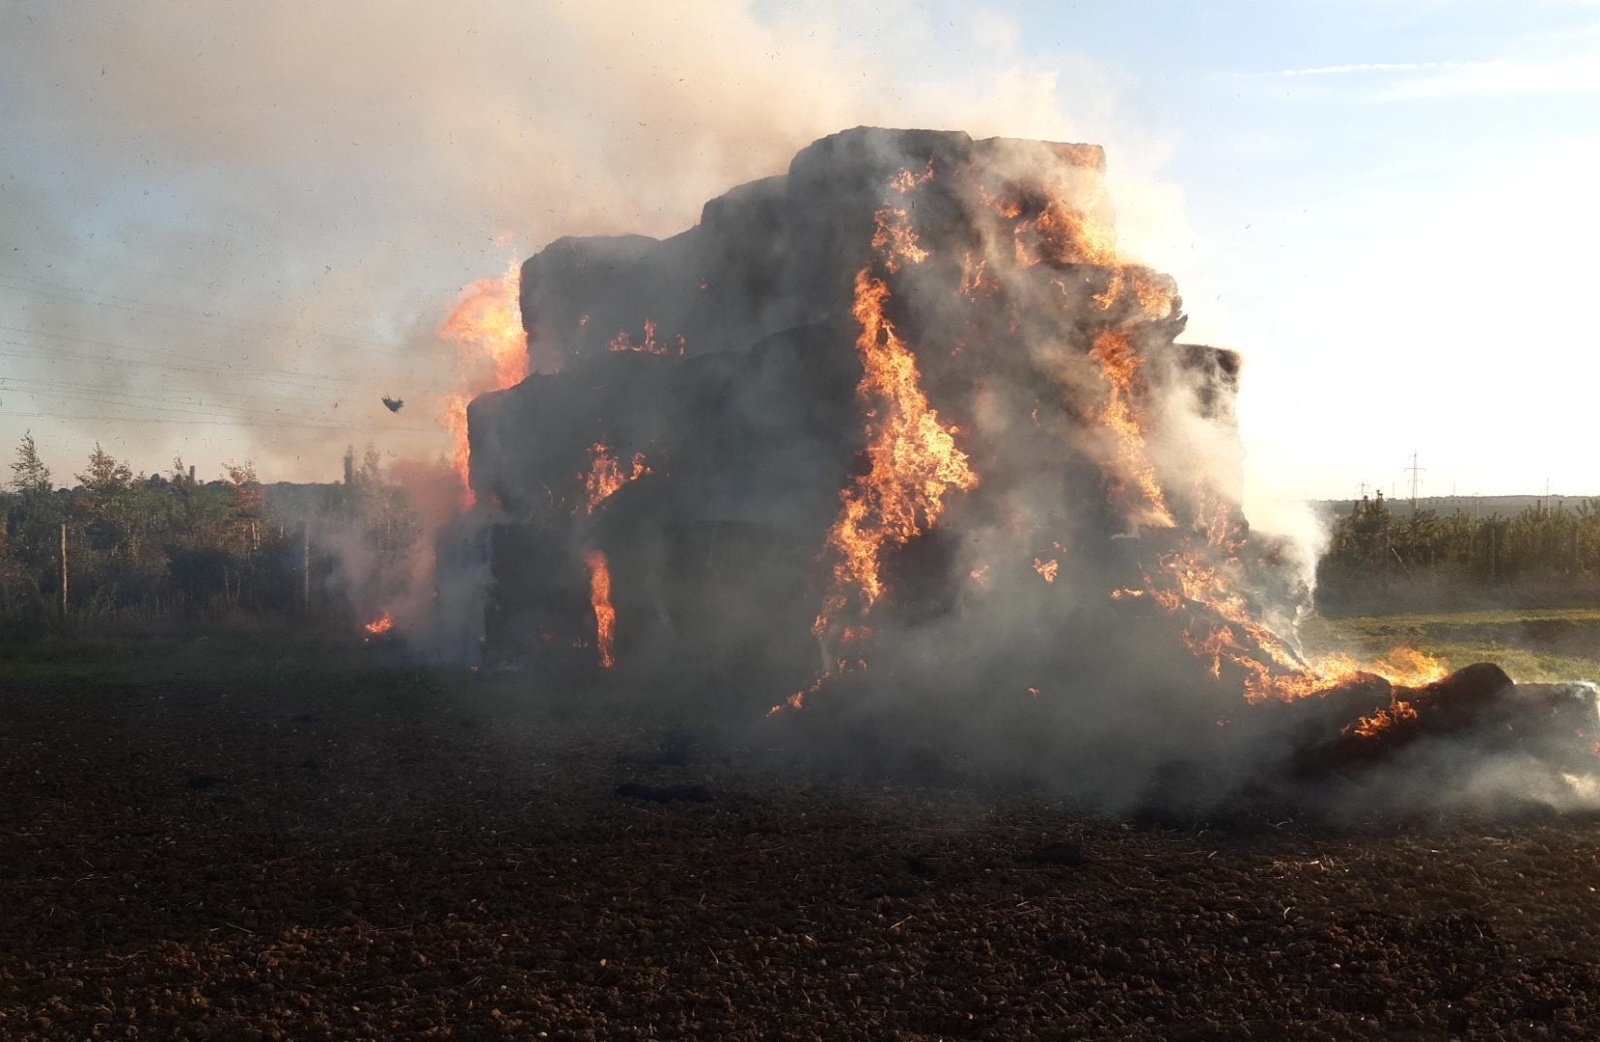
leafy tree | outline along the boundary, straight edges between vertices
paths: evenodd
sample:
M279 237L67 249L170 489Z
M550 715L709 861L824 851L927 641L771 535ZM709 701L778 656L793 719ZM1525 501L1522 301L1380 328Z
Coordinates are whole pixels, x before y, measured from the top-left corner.
M133 480L133 474L129 466L104 451L97 441L89 458L87 471L75 475L82 487L89 492L99 494L120 492L129 488Z
M247 460L242 463L226 462L224 466L224 472L233 492L236 507L241 518L261 518L265 503L264 491L257 476L253 460Z
M48 493L52 490L51 473L40 457L30 432L26 432L19 446L16 460L11 466L13 476L9 485L13 490L23 495Z

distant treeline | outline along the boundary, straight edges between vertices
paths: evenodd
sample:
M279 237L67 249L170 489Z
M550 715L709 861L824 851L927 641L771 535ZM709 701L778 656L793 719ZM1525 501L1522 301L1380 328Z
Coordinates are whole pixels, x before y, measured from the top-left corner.
M409 578L408 562L422 529L402 490L383 481L378 455L370 450L359 465L347 451L344 484L263 486L250 463L225 465L223 478L203 482L178 458L169 474L140 474L96 445L74 486L58 489L30 434L23 438L0 498L0 625L10 637L28 636L60 623L95 619L218 618L241 613L260 615L324 615L362 609L352 601L379 598L386 582L402 586Z
M1581 500L1573 506L1538 503L1510 516L1475 517L1461 511L1447 516L1385 502L1381 494L1375 500L1364 499L1332 519L1331 539L1318 568L1318 605L1326 612L1353 612L1401 609L1425 610L1510 604L1548 606L1595 603L1600 597L1600 499Z

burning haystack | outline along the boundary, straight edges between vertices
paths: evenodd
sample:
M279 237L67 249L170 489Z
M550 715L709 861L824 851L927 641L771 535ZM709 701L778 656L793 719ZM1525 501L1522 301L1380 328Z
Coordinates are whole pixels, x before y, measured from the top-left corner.
M1152 787L1195 794L1312 773L1434 736L1420 712L1464 686L1474 710L1435 710L1452 742L1521 719L1554 716L1586 755L1596 729L1591 688L1521 689L1486 673L1439 685L1448 670L1417 655L1377 666L1305 657L1294 639L1294 618L1308 601L1307 564L1289 544L1252 533L1240 509L1242 452L1233 417L1240 359L1230 351L1179 342L1186 320L1174 280L1119 254L1100 147L862 128L827 137L798 153L787 174L744 185L707 204L699 225L666 241L633 236L557 240L522 266L519 301L535 376L475 400L469 410L472 493L501 519L492 532L493 584L486 629L490 658L522 661L555 682L610 668L663 692L705 685L789 715L894 715L896 729L963 737L964 750L989 762L1047 771L1114 804L1146 798Z

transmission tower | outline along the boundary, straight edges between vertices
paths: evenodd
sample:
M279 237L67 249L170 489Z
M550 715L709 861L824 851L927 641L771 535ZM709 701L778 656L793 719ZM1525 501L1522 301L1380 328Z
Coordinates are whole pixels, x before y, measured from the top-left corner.
M1416 514L1419 482L1420 476L1428 468L1423 468L1418 465L1418 453L1414 449L1410 465L1404 469L1411 473L1411 501L1413 517Z

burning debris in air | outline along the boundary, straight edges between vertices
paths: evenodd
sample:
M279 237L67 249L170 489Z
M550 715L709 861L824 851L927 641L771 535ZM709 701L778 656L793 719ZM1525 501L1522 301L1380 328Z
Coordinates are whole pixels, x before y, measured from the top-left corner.
M1110 804L1283 785L1372 753L1484 737L1480 726L1518 698L1577 727L1586 752L1597 731L1590 688L1532 689L1481 671L1460 682L1444 665L1404 651L1377 663L1306 655L1292 624L1309 599L1292 545L1251 530L1238 504L1242 482L1233 413L1240 359L1229 351L1178 342L1186 321L1174 280L1120 255L1098 147L861 128L821 140L796 156L788 174L744 186L708 204L699 226L665 243L639 238L558 240L518 274L475 285L444 332L461 343L493 344L494 380L472 407L472 486L491 495L506 519L493 530L495 585L486 626L490 654L570 679L584 666L565 647L623 675L742 689L751 703L784 690L780 715L853 717L903 706L900 726L970 743L1012 767L1024 762ZM524 329L543 357L561 358L562 371L527 377ZM622 330L608 343L590 337L594 328ZM678 330L670 350L657 329Z

